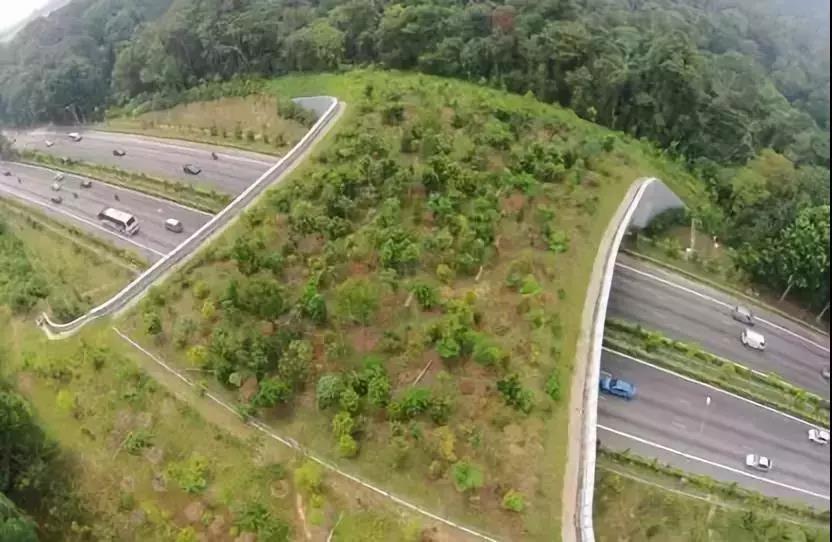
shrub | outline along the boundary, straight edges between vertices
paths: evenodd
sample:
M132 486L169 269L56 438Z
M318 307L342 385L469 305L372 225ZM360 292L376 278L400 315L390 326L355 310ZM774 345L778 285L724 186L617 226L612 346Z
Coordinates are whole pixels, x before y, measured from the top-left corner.
M561 391L559 377L558 373L555 369L552 373L547 380L544 389L545 393L554 401L559 401L561 396Z
M290 386L279 377L272 377L261 382L258 391L251 399L251 404L257 408L270 408L282 403L286 403L291 397L292 391Z
M368 383L367 398L371 405L379 408L383 408L387 406L390 400L391 388L389 379L385 373L380 373L373 376Z
M525 413L531 412L533 405L533 396L530 390L523 388L519 381L518 374L513 374L497 382L497 388L502 395L506 404Z
M293 471L293 480L295 487L308 494L319 494L322 488L323 478L323 470L319 464L307 459L304 463Z
M465 461L460 461L453 464L451 471L454 484L457 490L464 493L478 489L482 487L484 483L484 477L482 471L477 467Z
M526 505L525 500L522 494L514 490L510 490L503 496L502 503L503 508L507 510L519 513L524 511Z
M188 493L201 493L207 486L210 473L208 466L207 459L194 451L187 460L173 462L169 464L166 470L168 476L178 484L182 489Z
M349 413L354 414L358 412L360 408L360 397L356 391L352 387L348 386L342 392L339 399L340 408Z
M422 309L429 310L437 306L440 300L438 290L427 284L421 283L415 285L412 289L413 294Z
M437 455L443 460L449 463L455 463L457 460L455 449L456 438L454 433L449 426L442 426L437 428L433 431L433 435L435 442Z
M352 435L355 428L355 421L350 413L346 411L341 411L336 414L331 423L331 427L333 434L337 437L344 435Z
M144 312L143 319L144 329L147 334L152 335L159 335L162 331L162 321L160 315L155 311Z
M378 287L365 278L349 278L336 289L336 302L339 315L345 320L360 324L367 325L377 310L379 300Z
M317 384L316 391L316 400L318 408L323 410L337 404L344 389L344 385L343 380L340 375L328 374L320 377Z
M453 281L455 273L448 265L444 264L439 264L436 269L436 276L441 282L445 284L449 284Z
M444 397L436 397L431 400L428 409L429 416L434 423L439 424L446 424L452 411L452 405L449 399Z
M356 456L358 452L358 445L355 439L350 434L343 434L338 438L337 447L338 455L344 458L351 458Z

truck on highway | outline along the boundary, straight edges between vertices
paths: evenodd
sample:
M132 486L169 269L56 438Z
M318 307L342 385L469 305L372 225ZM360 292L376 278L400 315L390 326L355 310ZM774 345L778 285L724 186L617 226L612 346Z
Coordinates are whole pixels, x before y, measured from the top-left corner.
M633 399L636 394L636 387L632 384L623 380L613 377L610 373L601 371L599 383L599 388L601 392L620 397L629 400Z

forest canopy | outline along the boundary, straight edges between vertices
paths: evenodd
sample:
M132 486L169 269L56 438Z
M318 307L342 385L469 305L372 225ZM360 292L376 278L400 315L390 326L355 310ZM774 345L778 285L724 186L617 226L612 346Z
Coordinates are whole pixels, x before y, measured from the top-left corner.
M798 164L829 165L829 84L828 5L814 10L781 2L706 0L561 0L461 3L444 0L351 0L345 1L227 0L76 0L47 18L34 21L0 52L0 122L21 124L101 118L107 105L146 102L150 97L180 92L197 84L245 75L278 75L293 71L322 71L369 64L463 78L521 93L532 92L540 99L570 107L587 119L653 142L691 159L703 158L720 163L743 163L762 149L771 148Z

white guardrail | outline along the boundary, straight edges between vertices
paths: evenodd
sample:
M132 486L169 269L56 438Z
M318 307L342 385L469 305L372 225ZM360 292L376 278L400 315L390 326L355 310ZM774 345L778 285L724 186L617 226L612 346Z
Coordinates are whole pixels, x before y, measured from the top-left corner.
M294 147L221 211L164 257L158 261L110 299L74 320L63 324L53 322L45 312L38 319L38 324L52 339L59 339L71 336L86 324L98 318L118 311L137 299L157 280L174 266L183 263L210 237L232 221L272 183L280 180L282 174L292 167L295 163L310 147L338 113L342 104L335 98L327 96L294 98L294 103L314 111L320 116L313 126Z
M578 502L576 518L579 542L594 542L593 505L597 443L597 411L602 345L607 307L617 254L622 240L630 226L644 227L652 217L669 208L683 206L682 201L666 187L659 179L653 178L640 179L640 184L628 203L625 212L620 221L612 242L607 249L600 290L595 305L589 348L589 357L584 390L583 421L579 475Z

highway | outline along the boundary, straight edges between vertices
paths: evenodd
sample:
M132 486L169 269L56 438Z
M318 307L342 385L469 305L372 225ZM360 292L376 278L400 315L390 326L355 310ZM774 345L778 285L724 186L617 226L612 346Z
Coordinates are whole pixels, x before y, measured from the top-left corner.
M203 187L234 196L238 195L277 161L277 157L228 148L181 141L168 140L136 135L87 130L81 131L83 138L79 143L70 140L67 133L77 129L68 127L63 129L38 129L27 132L8 134L15 139L15 147L21 150L32 150L51 155L143 173L155 177ZM186 174L183 170L184 164L193 164L203 169L199 175ZM125 150L126 156L113 156L113 149ZM212 159L210 152L215 152L218 156L217 160ZM47 139L54 143L50 148L46 144Z
M636 385L638 395L631 401L600 394L598 406L598 437L604 447L620 450L628 449L640 456L658 459L688 472L705 475L727 482L736 482L740 485L785 500L804 502L823 509L829 509L830 477L829 447L810 442L807 437L810 424L751 403L722 391L669 373L612 353L605 349L602 358L602 369ZM768 456L773 462L772 471L765 473L748 469L743 461L749 452Z
M745 325L731 318L731 307L737 303L731 296L646 264L620 253L615 267L607 316L639 323L675 339L697 344L712 353L762 372L776 373L789 382L827 398L830 397L829 382L822 378L821 371L829 362L829 337L802 327L788 320L755 307L750 307L756 316L755 329L766 337L766 350L762 352L745 347L739 339Z
M210 214L188 208L162 199L92 180L92 187L81 188L81 176L66 174L58 192L51 190L57 172L36 166L0 161L0 196L13 198L55 218L83 229L101 238L138 253L153 262L169 252L211 218ZM105 207L112 207L129 212L137 218L141 230L132 237L127 237L101 225L97 217L98 212ZM168 218L176 218L182 222L184 229L182 233L174 233L164 229L164 221ZM64 199L59 205L49 199L56 194ZM8 170L11 176L1 175Z

